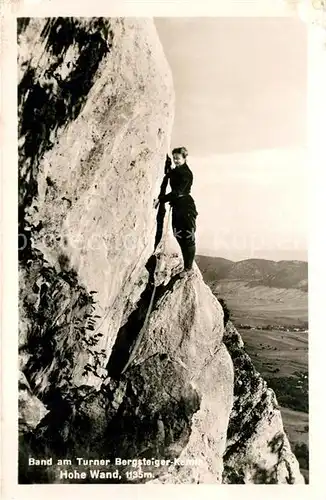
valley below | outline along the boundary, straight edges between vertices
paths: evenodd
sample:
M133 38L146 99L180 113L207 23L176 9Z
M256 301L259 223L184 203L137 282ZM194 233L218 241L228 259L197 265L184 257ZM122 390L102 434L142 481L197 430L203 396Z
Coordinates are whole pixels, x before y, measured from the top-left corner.
M223 299L230 314L230 319L241 335L247 352L250 356L256 368L274 391L280 407L285 431L288 436L292 448L300 464L300 468L306 482L309 483L309 432L308 401L308 292L301 287L302 275L298 286L293 282L289 288L288 282L281 288L271 286L269 281L265 286L261 270L261 262L258 279L248 279L248 273L242 277L240 272L237 280L234 276L234 268L227 263L227 273L224 259L216 259L216 275L214 275L212 262L214 258L210 258L209 274L207 270L208 266L203 265L203 257L199 257L197 263L217 299ZM222 277L218 266L222 261L224 277ZM226 274L233 274L232 278Z

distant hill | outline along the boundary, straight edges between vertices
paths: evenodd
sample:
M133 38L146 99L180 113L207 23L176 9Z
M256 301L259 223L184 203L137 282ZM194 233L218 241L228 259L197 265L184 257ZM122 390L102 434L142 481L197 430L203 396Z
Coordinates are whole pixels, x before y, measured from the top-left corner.
M197 255L195 259L198 266L206 282L211 282L215 281L219 279L223 279L227 275L230 268L235 263L232 261L227 259L216 257Z
M222 280L235 281L247 281L249 286L255 286L259 285L278 288L293 288L308 291L308 263L303 261L289 260L276 261L261 259L248 259L236 262L223 258L198 255L196 258L197 265L201 271L206 282L210 283Z

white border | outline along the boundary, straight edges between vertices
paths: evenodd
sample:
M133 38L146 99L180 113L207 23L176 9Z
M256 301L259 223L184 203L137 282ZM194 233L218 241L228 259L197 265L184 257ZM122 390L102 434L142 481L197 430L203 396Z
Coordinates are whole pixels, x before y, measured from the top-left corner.
M235 494L245 498L263 497L267 500L277 498L302 497L323 498L326 442L322 423L324 415L322 411L324 376L324 329L323 306L325 275L325 233L322 206L325 201L323 174L326 168L325 155L326 128L324 123L326 115L326 73L325 68L326 52L321 50L321 39L326 39L321 29L310 29L309 40L309 139L311 158L309 166L311 173L309 185L310 193L309 258L310 370L310 448L311 452L310 475L310 484L301 486L231 485L154 485L37 485L26 486L17 484L17 354L17 336L18 314L16 305L18 292L17 251L17 201L16 76L15 16L54 16L58 15L91 16L194 16L281 17L293 14L291 8L286 7L282 0L221 0L213 2L176 0L172 1L118 1L46 0L13 1L1 0L1 89L2 193L2 219L3 223L2 254L2 320L4 334L2 338L2 379L4 383L2 393L2 446L1 451L2 473L2 497L6 499L55 498L59 495L70 498L88 498L91 494L99 498L129 498L130 494L145 500L155 498L159 499L175 495L190 499L203 495L221 498L233 498Z

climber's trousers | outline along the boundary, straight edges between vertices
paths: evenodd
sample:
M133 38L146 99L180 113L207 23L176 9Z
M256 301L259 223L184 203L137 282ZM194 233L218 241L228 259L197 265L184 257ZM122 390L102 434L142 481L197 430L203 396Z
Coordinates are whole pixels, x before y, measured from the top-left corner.
M174 234L180 246L182 252L184 264L184 270L191 270L195 256L196 249L194 231L191 232L186 230L178 230L174 229Z

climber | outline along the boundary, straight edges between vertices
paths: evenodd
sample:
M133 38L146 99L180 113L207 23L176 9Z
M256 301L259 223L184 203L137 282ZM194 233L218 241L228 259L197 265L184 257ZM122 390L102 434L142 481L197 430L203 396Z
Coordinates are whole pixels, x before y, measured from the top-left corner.
M192 267L195 256L196 247L195 242L196 220L198 213L193 199L190 193L193 180L193 175L186 161L188 153L185 147L174 148L172 154L175 168L169 168L168 159L172 163L168 155L165 170L165 180L170 180L171 192L167 194L161 194L154 201L154 208L161 204L169 202L172 208L172 222L173 232L180 246L183 256L184 268L179 277L188 277L192 275L193 271Z

